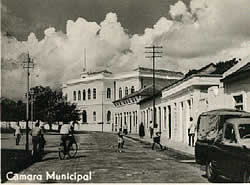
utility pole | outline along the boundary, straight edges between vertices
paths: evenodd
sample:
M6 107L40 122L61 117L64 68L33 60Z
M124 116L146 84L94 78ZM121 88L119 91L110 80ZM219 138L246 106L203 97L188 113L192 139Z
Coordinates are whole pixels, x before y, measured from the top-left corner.
M27 90L26 95L27 93L26 100L26 146L25 148L27 153L29 150L29 124L28 126L29 120L29 78L30 74L29 69L33 68L34 66L33 60L30 57L28 52L27 61L25 60L23 63L23 68L26 69L27 73Z
M32 89L30 90L31 102L31 116L32 128L33 130L33 126L34 114L34 90Z
M102 134L103 132L104 123L103 114L103 103L104 105L103 99L104 91L103 89L101 95L102 93Z
M156 123L155 107L155 58L159 58L163 56L158 55L162 53L161 51L156 51L156 49L160 49L164 48L161 46L157 46L153 45L154 46L145 47L146 50L150 50L152 51L147 51L144 53L149 53L150 55L151 56L146 56L146 58L152 58L153 66L153 122L154 128ZM161 131L161 127L160 125L160 129Z

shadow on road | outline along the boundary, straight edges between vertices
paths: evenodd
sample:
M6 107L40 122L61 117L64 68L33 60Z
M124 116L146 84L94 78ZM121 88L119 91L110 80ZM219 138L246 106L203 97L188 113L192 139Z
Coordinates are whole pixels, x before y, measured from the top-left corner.
M25 150L17 149L1 149L1 182L5 182L7 180L6 177L6 173L11 171L12 172L16 173L32 165L31 154L31 150L28 154Z

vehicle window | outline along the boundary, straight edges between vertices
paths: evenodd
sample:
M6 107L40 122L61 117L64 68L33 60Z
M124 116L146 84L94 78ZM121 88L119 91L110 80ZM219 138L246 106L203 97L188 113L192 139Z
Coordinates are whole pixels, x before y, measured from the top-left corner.
M233 126L234 125L228 124L227 124L225 129L224 136L224 140L231 143L236 143L237 142L236 139L235 132Z
M207 115L205 116L200 116L199 120L198 121L198 139L205 139L209 140L215 138L216 136L217 128L217 124L219 120L219 117L217 116L211 115Z
M250 124L240 124L238 128L239 128L239 134L241 139L247 139L248 138L249 140L250 136Z

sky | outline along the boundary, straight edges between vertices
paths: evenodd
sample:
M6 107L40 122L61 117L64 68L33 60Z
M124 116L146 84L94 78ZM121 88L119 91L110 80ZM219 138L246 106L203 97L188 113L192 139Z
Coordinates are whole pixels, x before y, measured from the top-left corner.
M79 78L81 71L85 67L90 72L105 69L113 72L130 71L140 66L152 67L151 61L145 58L145 46L157 45L162 47L163 57L157 60L156 68L185 72L191 69L196 69L213 62L224 61L235 57L243 59L250 54L250 0L244 0L167 0L55 0L1 0L1 72L2 76L1 87L2 96L12 98L22 98L25 91L26 82L25 72L21 63L27 59L27 52L31 56L35 64L34 68L31 72L31 86L39 85L55 87L60 87L62 83L74 78ZM87 52L87 62L84 66L84 47Z

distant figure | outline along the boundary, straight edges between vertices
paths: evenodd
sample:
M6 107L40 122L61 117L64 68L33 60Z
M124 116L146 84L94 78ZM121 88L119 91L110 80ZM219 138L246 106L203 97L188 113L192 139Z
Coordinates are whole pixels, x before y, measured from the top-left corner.
M64 123L60 121L58 125L58 132L60 132L61 128L63 124Z
M20 145L19 144L21 137L21 128L19 122L17 122L17 126L16 126L14 135L16 136L16 145Z
M35 128L34 126L33 129L31 131L32 140L33 148L33 159L37 160L39 156L39 146L41 134L41 129L39 127L39 122L38 120L35 124Z
M139 127L139 134L140 138L143 138L145 136L145 132L143 123L141 123Z
M157 143L160 147L162 151L163 149L163 147L160 143L161 132L156 132L156 136L154 138L153 136L153 141L152 150L154 150L155 143L156 145Z
M123 131L124 135L127 135L128 133L128 127L126 123L123 125Z
M40 141L39 146L39 151L42 155L44 153L44 149L46 142L44 135L45 135L45 129L43 123L40 127L41 131Z
M124 146L124 141L123 136L124 136L122 132L122 128L120 128L118 134L118 151L121 152L122 152L123 144Z
M153 136L154 129L154 125L152 121L150 121L149 129L150 133L150 138L154 137Z
M190 117L190 124L188 130L189 142L189 146L192 146L193 148L194 144L195 130L196 130L195 123L194 125L193 119L194 118Z

